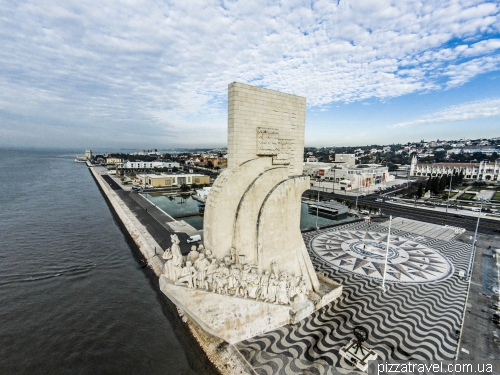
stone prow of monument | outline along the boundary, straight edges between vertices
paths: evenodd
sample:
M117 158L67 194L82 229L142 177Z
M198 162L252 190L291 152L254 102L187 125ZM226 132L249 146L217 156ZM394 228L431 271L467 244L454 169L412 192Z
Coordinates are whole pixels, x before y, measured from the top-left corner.
M306 104L305 98L239 83L230 83L228 99L228 166L214 182L206 203L204 219L204 245L189 255L187 260L180 252L179 239L172 234L172 248L166 249L161 258L165 261L163 274L160 278L160 288L186 316L192 319L209 334L219 337L232 344L275 329L286 324L295 323L339 297L343 291L341 285L315 272L300 231L301 194L310 186L309 177L302 175ZM186 261L195 258L194 264Z
M280 269L296 275L303 275L310 290L319 291L319 284L300 232L300 217L301 195L310 185L309 177L303 175L303 157L306 105L306 98L239 83L230 83L228 93L228 168L215 180L206 204L204 219L204 245L217 257L223 257L234 249L236 260L255 265L261 273L271 269L271 263L276 262Z

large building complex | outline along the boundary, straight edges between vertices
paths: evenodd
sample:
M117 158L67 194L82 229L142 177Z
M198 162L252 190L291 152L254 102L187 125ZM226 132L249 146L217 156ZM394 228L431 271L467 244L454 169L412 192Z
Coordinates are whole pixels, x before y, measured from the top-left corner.
M194 185L192 184L201 185L206 185L210 184L210 177L205 175L197 174L137 174L135 180L139 184L146 187L156 188L167 187L179 187L183 185Z
M486 161L482 161L478 163L436 163L432 164L418 163L416 157L413 157L411 163L410 176L439 177L445 175L459 174L463 172L464 179L482 181L499 181L500 171L500 164L498 160L493 163Z
M355 154L337 154L333 163L304 163L304 174L308 175L311 177L318 178L322 181L326 181L333 182L338 190L353 190L363 188L368 188L378 184L382 184L394 180L394 176L390 175L387 166L376 164L355 164Z
M122 169L140 169L163 168L175 168L173 167L179 168L179 163L170 161L166 162L160 161L137 161L133 162L129 161L125 161L125 162L117 164L117 168Z

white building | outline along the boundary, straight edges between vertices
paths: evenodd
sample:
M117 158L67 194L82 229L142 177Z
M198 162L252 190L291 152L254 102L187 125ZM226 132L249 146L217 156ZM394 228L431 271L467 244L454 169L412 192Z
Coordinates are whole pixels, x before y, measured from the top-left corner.
M335 163L338 163L343 164L347 166L352 166L356 164L356 161L355 154L336 154L335 157Z
M481 181L499 181L500 171L500 164L499 160L492 162L483 161L479 163L441 163L429 164L417 163L417 158L413 157L411 162L410 175L412 176L439 177L444 175L459 174L462 170L465 179Z
M171 162L153 161L149 162L141 161L135 161L133 162L129 161L125 161L127 162L117 164L119 165L116 166L121 169L143 169L166 168L175 168L173 167L179 168L179 163L177 162Z
M394 180L394 176L389 174L388 167L376 164L360 164L347 167L334 167L324 172L323 180L340 184L340 190L350 190L364 188L368 188L372 186L389 182Z
M210 183L210 177L205 175L197 174L168 174L162 173L160 174L137 174L135 178L135 182L140 185L151 188L158 187L179 187L185 184L188 185L197 184L197 185Z
M389 174L388 167L376 164L366 164L352 165L325 163L304 163L304 174L314 178L318 178L322 181L334 182L339 190L350 190L362 188L368 188L372 186L389 182L394 180L394 176Z

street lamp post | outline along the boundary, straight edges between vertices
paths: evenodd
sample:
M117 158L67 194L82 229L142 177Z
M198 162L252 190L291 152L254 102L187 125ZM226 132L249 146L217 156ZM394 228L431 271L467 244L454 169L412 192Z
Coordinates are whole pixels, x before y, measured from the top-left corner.
M335 190L336 175L336 170L334 167L334 179L332 189L333 191L331 192L335 193L335 192L334 188Z
M449 190L447 204L446 209L446 213L448 213L449 202L450 198L451 188L452 179L454 176L454 174L451 174L450 177L450 181Z
M355 207L357 211L358 208L358 199L360 186L359 185L359 175L355 175L358 177L356 177L357 181L357 189L356 202Z
M316 224L316 229L318 229L318 224L319 208L319 187L318 190L317 205L317 209Z
M383 291L384 293L386 291L385 282L387 266L388 254L390 239L390 234L392 219L392 215L390 215L389 225L388 230L386 247L385 262L384 266L383 279L381 289L382 287Z
M472 268L472 264L474 256L475 250L475 246L477 235L480 220L482 211L482 205L484 201L481 198L480 203L480 210L478 214L478 218L476 226L475 232L471 249L471 253L467 272L467 281L469 281Z

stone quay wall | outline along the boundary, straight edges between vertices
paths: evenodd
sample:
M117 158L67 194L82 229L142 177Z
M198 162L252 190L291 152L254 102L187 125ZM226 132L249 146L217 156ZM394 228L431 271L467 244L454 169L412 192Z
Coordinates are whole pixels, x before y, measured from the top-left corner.
M120 220L146 260L148 265L159 278L163 271L163 262L162 258L163 250L111 187L106 183L100 174L96 172L95 168L89 166L89 169L104 196L109 202ZM222 375L242 374L257 374L254 370L236 348L235 346L230 344L219 338L210 334L204 330L184 311L178 308L179 314L193 336L204 351L208 358L219 371Z

